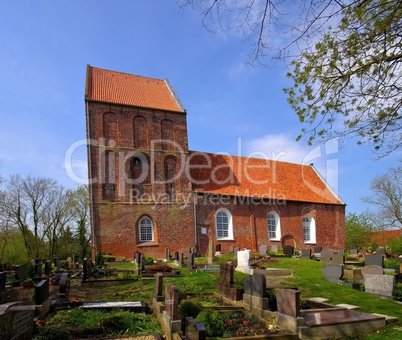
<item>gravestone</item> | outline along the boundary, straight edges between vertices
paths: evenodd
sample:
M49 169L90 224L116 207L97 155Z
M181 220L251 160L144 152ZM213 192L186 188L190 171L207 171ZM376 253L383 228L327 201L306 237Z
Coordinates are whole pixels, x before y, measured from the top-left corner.
M72 260L71 256L70 258L69 256L67 259L68 268L71 268Z
M15 280L18 281L22 281L28 277L27 266L25 265L16 265L15 267L14 265L15 275Z
M161 273L156 273L154 276L155 280L154 295L157 300L157 301L161 301L162 299L161 300L163 293L163 274Z
M376 251L376 255L379 255L386 256L386 250L383 248L378 248Z
M68 276L68 273L62 273L60 280L59 289L59 304L64 305L68 303L69 301L70 284L70 280Z
M39 282L35 287L35 304L40 316L43 317L48 313L50 309L49 288L49 283L48 279L44 279Z
M365 249L361 249L360 251L359 249L359 254L365 255L367 252L367 250Z
M194 253L188 253L187 260L187 269L190 270L190 271L194 269Z
M340 264L327 264L322 267L322 269L323 275L325 280L336 283L340 283L344 282L340 279L343 277L344 271L344 266Z
M332 258L334 255L334 250L330 248L325 248L321 250L320 260L324 262L330 262Z
M309 248L305 248L307 249L302 249L301 252L301 256L299 257L307 259L311 259L311 249Z
M238 251L240 251L240 247L234 247L233 252L236 257Z
M283 248L283 250L285 257L292 257L294 253L294 247L289 245L285 245Z
M141 252L140 257L140 267L139 267L141 271L141 273L145 271L145 254L142 254Z
M292 289L276 289L276 296L277 306L278 312L292 317L296 318L300 316L300 292L296 290Z
M181 267L183 267L184 261L184 254L180 252L179 255L178 261L178 265Z
M165 260L168 261L170 260L170 250L167 248L165 248Z
M237 269L240 270L251 269L250 262L251 257L252 259L252 254L251 250L244 250L242 251L238 251L237 254Z
M3 272L0 272L0 292L6 291L5 290L7 279L7 274Z
M345 259L343 255L341 254L334 254L332 257L330 262L333 264L339 264L344 265L345 263Z
M254 273L253 275L249 275L244 278L244 286L243 303L249 306L252 313L262 317L263 311L269 309L269 302L267 297L266 286L266 279L264 274L260 273Z
M35 266L34 272L36 277L41 277L42 275L42 264L40 263L35 263L35 264L34 268Z
M274 244L274 245L271 246L271 251L277 253L278 251L278 246Z
M259 247L259 253L263 255L266 255L268 250L268 249L267 245L263 244L262 243Z
M174 258L177 263L179 259L179 252L175 252Z
M33 339L33 323L35 311L35 305L27 305L22 302L13 302L11 303L3 304L0 313L0 333L1 339L24 340Z
M238 301L242 299L243 291L242 289L239 289L232 287L234 280L234 265L232 262L228 262L220 265L220 281L218 285L218 289L226 296L234 300Z
M350 255L353 256L357 256L358 254L358 250L356 249L351 249L350 251Z
M88 280L92 273L92 262L86 258L84 258L83 261L83 281L84 281Z
M186 319L185 332L185 340L206 340L206 331L205 327L202 322L197 322L191 317L187 317Z
M209 240L208 253L208 257L207 262L208 264L212 264L213 263L214 249L214 245L213 240Z
M322 250L322 247L318 246L316 247L314 247L314 254L320 254Z
M345 250L344 249L340 249L339 251L338 249L338 254L343 255L345 255Z
M364 274L364 282L365 292L373 294L391 298L393 296L393 292L395 287L395 277L388 275L382 275Z
M177 287L173 284L166 284L165 289L165 309L163 312L163 317L165 324L169 325L171 333L176 333L181 331L181 321L179 318L178 313L179 297L179 293Z
M220 254L221 252L221 244L217 244L215 248L216 253Z
M60 271L61 266L61 262L59 257L55 257L56 258L53 258L54 265L58 271L59 269Z
M51 273L52 269L52 262L50 261L46 261L45 264L45 272L44 270L45 275L49 275Z
M367 265L369 266L364 266L361 270L361 272L363 276L367 274L376 275L383 275L384 273L384 268L376 265Z
M229 253L234 253L234 246L232 245L230 246L229 247Z
M384 256L380 255L366 255L365 258L365 266L369 266L374 265L382 267L384 266Z

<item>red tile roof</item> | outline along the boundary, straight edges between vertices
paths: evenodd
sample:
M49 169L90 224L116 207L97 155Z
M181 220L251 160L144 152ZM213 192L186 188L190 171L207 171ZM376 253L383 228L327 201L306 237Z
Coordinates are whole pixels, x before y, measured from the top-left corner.
M402 232L399 228L395 230L387 230L375 232L371 232L370 235L370 239L372 242L376 242L381 246L386 246L390 240L394 241L401 237L402 237Z
M145 77L97 68L88 65L87 70L87 81L85 95L86 100L112 103L171 111L182 112L186 112L181 105L179 100L175 95L167 80L163 80Z
M194 191L214 194L282 200L344 205L345 203L334 193L317 172L313 166L309 166L264 159L232 156L191 151L190 156L190 174Z

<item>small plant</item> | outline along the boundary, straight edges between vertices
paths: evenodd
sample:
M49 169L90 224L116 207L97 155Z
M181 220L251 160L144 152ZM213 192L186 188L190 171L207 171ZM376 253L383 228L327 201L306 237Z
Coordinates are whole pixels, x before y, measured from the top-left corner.
M51 326L40 327L39 331L39 335L36 339L58 340L66 340L70 339L70 335L69 331L65 328L61 326L55 325L49 325Z
M384 263L384 268L389 269L394 269L398 270L400 267L400 263L398 261L394 260L385 260Z
M53 275L50 279L50 282L54 284L59 284L60 282L60 276L56 275L54 277Z
M223 315L215 311L201 311L198 315L196 319L198 321L203 323L208 337L222 337L225 333L225 328Z
M394 288L393 295L395 299L395 300L400 301L402 301L402 283L397 283Z
M115 260L115 256L111 255L103 255L102 257L105 262L114 262Z
M156 262L154 258L152 257L145 257L144 261L146 266L147 264L148 266L152 265Z
M202 305L200 301L198 299L194 298L189 298L191 299L184 299L180 302L179 307L179 317L182 318L191 317L196 318L202 309Z

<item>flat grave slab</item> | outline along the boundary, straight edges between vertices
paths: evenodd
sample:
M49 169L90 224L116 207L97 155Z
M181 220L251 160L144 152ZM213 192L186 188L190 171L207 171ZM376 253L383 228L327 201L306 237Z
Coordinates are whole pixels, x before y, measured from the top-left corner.
M127 302L123 301L121 302L91 302L83 303L83 305L79 308L88 309L127 309L140 312L146 310L147 306L144 302L140 301L131 302L129 301Z

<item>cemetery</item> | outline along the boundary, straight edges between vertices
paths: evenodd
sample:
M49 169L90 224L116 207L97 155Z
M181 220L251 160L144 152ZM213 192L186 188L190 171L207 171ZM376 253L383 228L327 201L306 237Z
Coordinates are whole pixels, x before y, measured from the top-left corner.
M360 340L364 334L384 332L389 336L401 333L398 324L402 319L400 287L401 283L400 270L386 268L385 264L399 259L388 259L380 253L357 256L353 250L347 252L329 249L297 250L287 247L274 252L262 247L259 254L240 248L226 254L209 252L209 257L198 257L190 248L187 254L172 254L166 249L165 258L157 260L136 251L132 262L125 261L105 262L100 253L94 262L86 258L78 265L70 261L33 259L28 265L1 264L0 277L0 333L4 339L78 339L100 337L111 339L138 336L154 339L204 339L208 338L267 339L332 339L358 335Z

